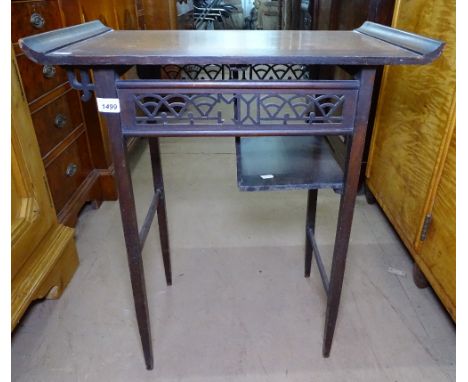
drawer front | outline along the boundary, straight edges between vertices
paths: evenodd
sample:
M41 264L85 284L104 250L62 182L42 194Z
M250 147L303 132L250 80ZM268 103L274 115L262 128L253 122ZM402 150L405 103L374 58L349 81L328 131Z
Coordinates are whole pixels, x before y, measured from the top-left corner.
M19 55L17 58L17 62L28 102L32 101L60 85L66 81L66 72L62 68L55 66L45 66L34 63L24 55Z
M57 29L62 27L58 2L50 0L48 1L11 2L12 22L12 28L11 32L12 42L16 43L19 38L41 33L51 30Z
M57 215L66 203L77 190L90 173L92 169L89 151L87 143L86 134L83 133L62 153L46 168L46 172Z
M69 90L67 93L32 114L32 117L42 156L44 156L58 144L78 126L82 121L79 100L77 93L73 90Z

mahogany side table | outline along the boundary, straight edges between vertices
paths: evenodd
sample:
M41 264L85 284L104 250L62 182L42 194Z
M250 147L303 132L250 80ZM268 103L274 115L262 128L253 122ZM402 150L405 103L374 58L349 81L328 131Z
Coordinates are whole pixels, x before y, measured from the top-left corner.
M97 20L24 38L19 41L20 46L32 61L45 65L60 65L67 70L70 84L83 92L82 99L87 100L95 91L99 111L105 113L118 183L119 199L137 320L147 369L153 369L153 361L149 316L141 252L154 217L158 215L160 240L167 284L171 285L172 281L165 199L158 138L176 136L236 136L239 189L251 191L300 188L309 190L306 225L305 276L309 278L314 253L327 298L323 347L323 356L329 356L338 313L363 149L376 67L381 65L428 64L440 55L444 44L439 41L369 22L352 31L114 31ZM149 138L154 184L154 196L140 231L137 223L132 183L126 156L125 139L132 136ZM339 213L331 270L328 276L321 259L314 235L317 192L321 188L333 188L341 194ZM352 80L310 80L305 73L308 65L339 65L354 76ZM324 139L325 135L347 135L347 156L344 174L334 161ZM136 64L144 72L151 72L150 67L160 66L169 79L121 80L119 76ZM87 74L87 69L93 69L94 83Z

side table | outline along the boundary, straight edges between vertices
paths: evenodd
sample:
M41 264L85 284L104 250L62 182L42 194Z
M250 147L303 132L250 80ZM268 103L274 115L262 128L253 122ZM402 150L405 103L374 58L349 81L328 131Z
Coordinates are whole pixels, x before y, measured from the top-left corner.
M137 319L147 368L152 370L153 364L149 316L141 252L154 217L157 213L167 285L172 283L164 188L158 137L235 136L238 159L238 184L241 189L253 191L300 188L309 190L306 227L305 276L310 276L312 254L315 256L327 297L323 350L323 356L329 357L338 313L365 136L376 68L382 65L427 64L439 56L443 48L442 42L369 22L352 31L114 31L98 21L94 21L21 39L20 46L31 60L42 64L59 65L66 68L71 85L83 92L82 100L88 99L92 91L96 93L99 111L106 115L118 184L119 199ZM149 139L154 185L154 196L141 229L137 223L132 183L126 156L125 141L126 137L145 137ZM319 188L333 188L341 194L335 243L330 274L325 271L314 235L317 192ZM176 70L197 73L186 79L158 79L122 80L118 77L134 65L145 66L161 65L167 73ZM354 80L309 80L303 75L306 65L338 65L354 75ZM346 163L344 174L334 162L324 139L325 135L348 135ZM87 69L93 69L94 83L87 74Z

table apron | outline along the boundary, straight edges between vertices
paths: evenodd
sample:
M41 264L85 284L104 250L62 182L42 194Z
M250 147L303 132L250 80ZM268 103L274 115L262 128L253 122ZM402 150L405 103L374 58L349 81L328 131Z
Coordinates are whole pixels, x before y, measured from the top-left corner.
M121 107L121 123L123 134L129 136L246 136L352 134L356 112L357 98L359 90L359 81L192 81L137 81L116 81L116 89Z

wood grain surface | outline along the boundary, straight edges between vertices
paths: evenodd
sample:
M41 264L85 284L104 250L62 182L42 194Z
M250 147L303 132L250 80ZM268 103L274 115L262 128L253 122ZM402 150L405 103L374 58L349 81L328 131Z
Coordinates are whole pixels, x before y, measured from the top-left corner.
M432 210L432 222L427 237L422 246L420 256L416 256L416 261L454 320L456 319L456 133L454 131L451 141Z
M283 58L328 56L341 58L348 56L385 58L389 56L410 57L417 58L417 54L356 32L342 31L234 31L225 30L213 32L200 30L180 31L147 31L113 31L59 50L54 55L68 55L94 58L98 56L119 57L132 57L141 56L141 58L164 56L175 60L179 57L184 56L189 58L210 57L216 58L231 57L279 57Z
M24 312L33 300L47 296L51 298L58 298L70 280L78 265L78 260L74 238L74 229L58 224L48 187L45 173L27 104L25 94L22 88L14 55L12 50L12 105L11 122L12 130L11 139L12 169L11 174L12 182L11 237L11 330L15 328Z
M415 250L419 237L425 215L430 205L430 194L440 176L441 168L440 164L447 149L453 124L455 85L455 1L412 1L402 0L398 4L394 21L394 27L411 30L416 33L427 34L446 41L447 45L442 56L431 65L415 67L404 66L387 68L384 75L382 91L380 96L367 174L369 186L387 215L390 219L408 248Z
M44 64L75 65L118 65L199 64L229 63L234 64L288 63L301 64L346 65L424 64L432 61L439 56L443 48L443 42L369 22L364 23L360 28L352 31L297 31L285 30L277 31L221 30L214 32L201 30L163 31L115 31L96 20L88 23L18 40L19 45L32 60Z
M143 0L144 18L146 29L150 30L154 30L177 29L177 12L176 1L170 0Z
M385 70L382 89L378 107L367 174L369 187L415 260L448 311L455 321L455 134L455 1L440 2L419 0L415 1L399 0L395 13L394 26L399 28L412 27L414 32L430 34L436 38L443 39L447 43L442 57L432 64L424 67L392 67ZM425 218L431 214L433 219L426 240L420 240Z
M37 141L34 132L31 119L25 99L25 94L21 86L16 61L12 54L12 96L11 103L12 107L11 120L12 131L11 144L12 172L11 170L12 189L11 232L12 256L11 273L13 278L28 259L32 251L56 222L55 213L49 190L45 183L45 173Z
M84 0L79 0L83 21L99 20L106 25L112 28L117 29L119 28L119 24L117 12L116 8L113 1L106 1Z

